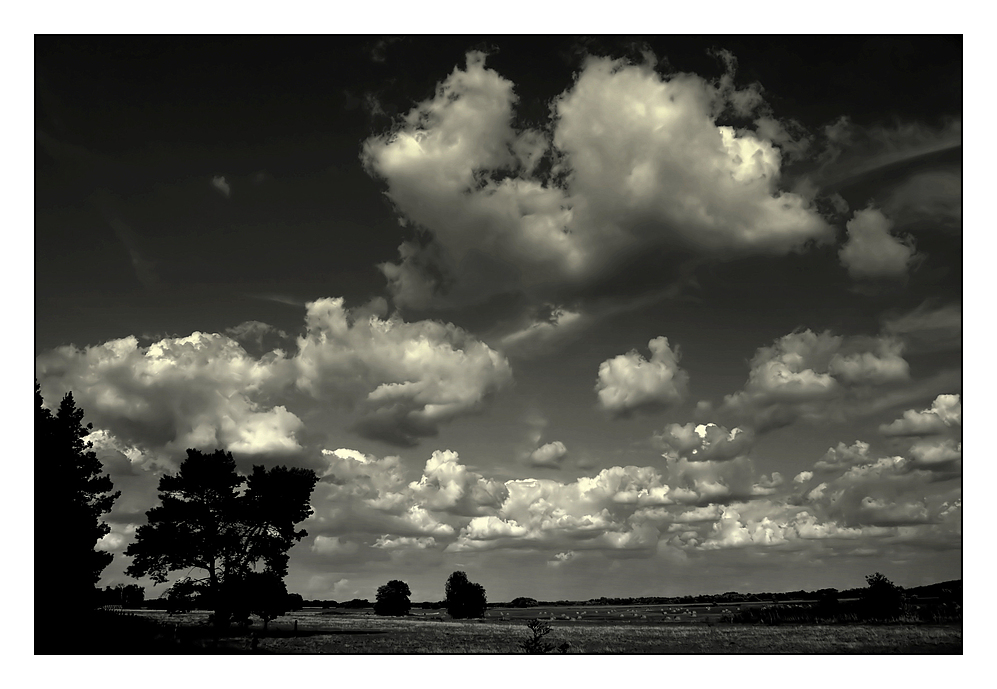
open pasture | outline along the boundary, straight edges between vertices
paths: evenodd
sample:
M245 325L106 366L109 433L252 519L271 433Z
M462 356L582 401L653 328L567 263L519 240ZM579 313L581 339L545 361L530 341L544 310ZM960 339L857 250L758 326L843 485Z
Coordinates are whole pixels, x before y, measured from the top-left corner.
M569 653L598 654L805 653L962 653L962 628L952 625L757 625L709 624L702 620L704 613L697 610L695 618L675 620L682 615L670 606L589 606L516 609L489 609L486 619L451 621L443 611L416 610L407 618L378 617L366 610L303 610L273 621L265 633L257 622L248 630L230 630L215 642L204 613L169 616L162 612L146 611L140 614L158 619L175 629L178 635L208 652L251 652L255 633L257 653L306 654L522 653L519 643L531 637L524 623L535 616L548 621L553 630L546 639L555 644L570 643Z

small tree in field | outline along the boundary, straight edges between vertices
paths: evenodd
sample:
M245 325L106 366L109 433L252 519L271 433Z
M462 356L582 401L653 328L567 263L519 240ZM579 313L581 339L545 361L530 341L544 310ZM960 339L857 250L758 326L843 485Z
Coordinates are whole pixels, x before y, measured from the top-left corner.
M547 623L538 619L533 619L526 623L532 634L531 638L519 644L524 651L529 654L545 654L555 650L563 654L568 652L570 645L567 641L555 646L553 643L543 640L552 630L551 626Z
M386 616L408 616L411 606L409 598L411 592L407 584L399 580L392 580L378 588L374 609L375 614Z
M244 588L239 598L247 602L246 608L251 613L261 618L265 631L268 627L269 621L286 614L292 604L283 579L272 572L252 572L243 579L241 583Z
M456 571L451 574L446 583L446 607L451 617L458 619L478 618L483 617L487 606L486 592L482 585L468 581L465 571Z

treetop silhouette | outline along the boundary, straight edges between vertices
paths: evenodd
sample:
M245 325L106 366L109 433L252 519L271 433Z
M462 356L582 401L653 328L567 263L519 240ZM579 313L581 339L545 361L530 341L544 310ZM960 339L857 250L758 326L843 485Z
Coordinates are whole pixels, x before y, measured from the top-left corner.
M176 475L164 475L159 482L160 504L147 512L148 523L138 528L135 540L124 552L134 558L126 573L135 577L148 576L158 583L165 583L173 571L201 569L207 576L195 580L197 589L210 600L222 624L233 607L246 607L247 582L264 580L252 575L261 564L264 572L281 579L287 574L288 550L308 533L294 527L310 515L309 499L318 477L310 470L278 466L269 470L256 465L248 478L238 474L232 454L221 450L208 454L190 448Z

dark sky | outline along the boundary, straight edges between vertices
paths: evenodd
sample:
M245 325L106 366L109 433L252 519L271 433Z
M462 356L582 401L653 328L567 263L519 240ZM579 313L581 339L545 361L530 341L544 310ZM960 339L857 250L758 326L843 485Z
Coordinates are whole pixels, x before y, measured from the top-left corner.
M437 600L448 572L463 568L497 600L860 586L873 570L909 586L961 576L962 172L963 44L959 36L457 36L255 38L37 37L35 41L35 369L49 405L70 389L95 427L94 445L121 494L103 548L116 553L101 585L125 581L123 549L155 499L157 476L174 469L186 446L230 449L241 463L308 465L321 473L307 539L293 549L288 587L310 598L368 598L391 577L408 581L416 599Z

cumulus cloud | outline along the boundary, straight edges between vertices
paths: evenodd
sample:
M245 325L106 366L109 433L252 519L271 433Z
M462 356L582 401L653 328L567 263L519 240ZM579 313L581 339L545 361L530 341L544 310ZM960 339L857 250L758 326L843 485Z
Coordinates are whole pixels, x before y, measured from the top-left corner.
M909 454L914 460L913 466L920 468L944 469L950 467L955 467L957 461L961 461L962 455L961 450L962 444L953 439L936 440L921 440L914 443L909 450Z
M936 442L930 441L910 453L914 459L897 456L874 457L867 443L857 441L851 448L839 443L837 450L830 450L814 467L826 476L820 484L806 489L803 496L803 505L827 519L849 527L889 527L936 523L941 521L947 495L952 494L950 489L940 492L931 488L934 484L957 476L955 463L961 456L961 448L951 441Z
M531 453L529 457L529 462L532 466L541 467L558 467L567 453L567 449L563 442L559 441L556 441L546 444L538 448Z
M308 303L306 317L307 333L297 339L299 351L295 359L298 387L319 399L346 401L359 406L362 416L357 428L363 435L403 445L413 445L419 438L436 434L439 424L481 409L486 397L506 385L512 378L511 368L504 357L457 326L432 321L406 322L397 317L383 318L384 301L353 311L344 308L342 299L323 299Z
M767 119L754 130L717 125L717 117L726 109L747 117L763 104L757 88L736 89L730 73L714 84L692 74L659 75L649 66L590 56L572 86L553 101L549 131L514 128L515 85L486 67L483 53L470 52L464 69L458 68L440 84L435 95L415 106L389 134L370 138L364 145L364 168L387 184L387 193L402 218L428 231L429 242L403 242L399 262L381 265L397 305L423 307L458 284L461 298L478 300L495 293L517 289L541 292L555 286L576 287L614 269L613 261L654 248L677 247L700 254L785 253L831 237L831 230L805 197L779 189L782 147L791 150L790 136Z
M417 480L408 480L398 458L380 458L344 448L323 453L328 465L313 498L314 514L305 526L315 535L311 550L316 557L342 559L365 549L400 554L430 550L451 553L517 549L545 552L552 563L566 561L574 556L556 557L557 553L601 552L613 556L647 557L664 547L685 551L736 548L828 548L831 553L843 542L879 543L889 539L942 538L957 517L958 486L948 489L940 465L961 447L945 443L911 450L910 457L875 457L867 444L857 440L852 446L839 445L788 483L779 472L760 475L746 455L722 461L691 461L684 457L665 458L664 467L615 466L568 481L530 478L499 481L468 468L453 451L434 451Z
M869 452L871 447L868 443L857 440L850 447L841 442L834 448L829 448L825 454L813 465L818 472L829 472L845 470L854 465L870 462Z
M683 425L674 423L665 427L663 431L654 435L654 439L659 446L667 451L665 456L669 458L682 458L692 461L721 461L728 460L747 453L752 447L754 440L754 433L736 427L729 431L725 428L716 424L697 424L690 423Z
M881 425L879 431L883 434L889 436L918 436L938 434L946 432L950 427L961 426L961 398L959 394L938 395L932 404L931 408L920 411L910 410L905 411L901 417L888 424Z
M865 350L851 353L836 353L829 363L828 371L846 384L865 384L880 385L909 379L909 365L903 357L904 346L902 342L886 338L875 338L867 346L857 345ZM850 349L856 349L854 343Z
M846 225L847 239L838 254L841 262L852 278L857 280L904 279L910 267L917 257L913 243L913 239L909 236L898 237L890 233L894 223L879 210L871 207L861 211L857 211Z
M320 535L315 538L311 549L316 553L322 555L348 555L356 553L360 547L356 542L336 537L329 537Z
M439 424L482 409L487 397L511 381L512 371L505 358L457 326L430 321L406 322L395 316L385 318L387 305L382 298L356 310L345 309L342 299L323 299L307 304L305 334L297 338L297 351L290 357L280 347L253 356L236 338L260 350L265 337L287 338L284 333L262 322L247 322L229 329L229 335L196 332L187 337L168 337L143 348L134 336L82 348L67 345L38 355L35 369L45 399L58 399L70 389L94 425L139 451L156 450L176 458L188 448L221 448L245 454L286 454L303 450L298 439L304 423L279 400L289 399L294 387L318 399L340 405L359 414L358 428L363 434L403 445L414 445L420 438L436 434Z
M410 550L422 550L434 548L437 545L435 537L398 537L394 538L386 536L381 536L374 543L372 547L388 550L397 550L401 549Z
M505 486L501 482L486 479L479 473L471 471L464 465L460 463L458 453L450 451L435 451L426 464L420 481L410 483L409 488L414 498L422 505L435 511L442 511L466 515L478 515L488 510L497 508L503 501L507 493Z
M792 423L798 419L814 421L845 417L869 409L879 393L876 388L886 389L909 380L909 365L903 357L903 344L891 337L837 336L827 331L818 334L806 329L781 337L773 345L759 348L751 361L748 379L742 390L726 396L716 413L749 424L753 430L760 432ZM712 407L706 402L701 404L701 413L711 412Z
M648 361L635 350L605 361L599 366L597 389L599 407L619 417L638 409L665 406L683 401L687 393L689 375L678 366L679 348L670 349L667 337L656 337L647 344L653 356Z
M36 371L45 399L59 399L66 391L72 391L79 406L86 410L88 421L138 451L156 451L179 458L187 448L221 448L245 454L285 454L301 450L297 437L304 424L283 405L268 406L263 400L286 385L291 364L282 351L274 351L259 359L250 356L236 341L224 335L196 332L188 337L164 339L142 348L134 336L80 349L70 344L41 354L36 358Z

